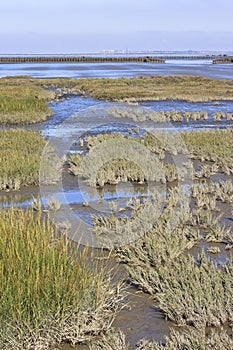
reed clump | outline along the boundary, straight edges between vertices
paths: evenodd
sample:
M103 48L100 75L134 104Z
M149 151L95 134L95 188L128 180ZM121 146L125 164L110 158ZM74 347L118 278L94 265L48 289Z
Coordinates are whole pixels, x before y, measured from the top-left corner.
M121 303L122 298L118 287L112 287L110 280L110 269L106 264L106 258L103 266L100 259L94 260L94 252L90 252L86 249L80 251L70 243L67 237L67 232L59 233L49 219L42 216L40 205L35 212L31 207L25 211L16 209L2 210L0 218L0 338L0 348L9 350L34 349L46 350L57 344L64 342L75 344L88 340L104 331L108 330Z
M22 186L33 185L37 185L39 181L39 174L41 155L46 143L43 137L36 131L29 131L17 129L18 130L0 130L0 165L1 163L0 172L0 190L6 191L13 190L19 190Z

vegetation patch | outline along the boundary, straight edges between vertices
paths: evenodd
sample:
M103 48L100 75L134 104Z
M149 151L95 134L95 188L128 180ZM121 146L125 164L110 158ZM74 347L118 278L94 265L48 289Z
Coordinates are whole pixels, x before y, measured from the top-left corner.
M19 190L22 186L33 185L38 185L39 179L39 174L41 155L46 143L44 139L39 132L22 130L18 129L19 130L0 130L0 165L1 163L0 172L0 190L10 191L11 190Z
M36 123L44 121L54 113L48 106L46 102L47 101L54 97L54 93L52 91L46 90L40 85L35 83L35 81L28 78L20 78L16 79L4 78L0 78L0 125L14 125L21 124L23 125Z
M104 331L108 330L121 304L122 297L119 291L119 286L112 287L110 281L110 270L107 266L105 258L103 266L100 259L95 260L93 254L86 249L78 251L76 246L71 245L65 233L59 234L56 228L51 224L50 220L42 217L41 208L37 206L37 213L31 207L25 211L16 209L2 210L0 218L0 348L12 350L31 349L48 349L53 345L65 342L75 344L88 340Z
M0 98L0 125L16 125L20 124L22 125L38 123L46 120L48 117L53 115L52 111L45 102L34 98L20 98L16 99L11 97L5 98Z
M229 336L226 331L222 329L220 330L211 331L210 334L206 334L203 330L188 329L188 331L182 332L176 330L172 330L170 336L165 336L165 344L158 344L157 342L144 340L140 341L136 350L192 350L196 349L205 350L210 350L214 349L223 350L230 350L233 346L233 342L232 337Z
M77 88L84 93L91 96L96 99L101 99L105 100L130 102L140 101L177 100L183 100L191 102L202 102L216 100L233 100L233 88L231 80L217 80L201 77L181 76L183 77L173 76L153 76L149 77L129 78L108 79L110 78L82 79L77 80L76 88Z
M143 339L139 341L135 350L191 350L197 349L204 350L210 350L214 349L219 350L230 350L233 346L233 341L231 337L227 333L227 332L221 329L215 332L211 331L208 335L202 330L197 330L189 328L185 331L171 330L170 336L165 336L165 342L159 344L155 341L147 340ZM90 350L130 350L130 347L127 343L125 335L121 330L113 330L108 333L100 340L95 342L90 346Z
M233 147L233 130L230 128L224 130L218 129L214 130L190 131L183 131L180 133L180 137L185 145L186 149L178 143L173 142L171 148L169 140L171 135L162 131L154 135L150 133L145 133L143 139L146 146L154 152L160 154L164 152L179 153L188 153L191 158L200 160L202 162L207 161L218 166L229 176L233 171L233 155L232 151ZM173 139L174 140L175 133L174 132Z

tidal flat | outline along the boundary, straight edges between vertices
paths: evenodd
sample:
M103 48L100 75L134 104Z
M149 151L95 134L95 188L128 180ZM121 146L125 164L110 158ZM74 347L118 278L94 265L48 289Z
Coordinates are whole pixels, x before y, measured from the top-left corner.
M0 180L1 216L0 224L1 242L1 324L0 347L12 349L111 349L184 349L203 348L230 349L232 345L232 326L233 320L232 297L233 276L232 261L233 242L232 235L232 216L233 194L232 184L233 162L232 107L233 93L231 80L217 80L200 77L155 77L125 79L39 79L20 77L0 79L1 103L0 115L1 127L0 134L1 166ZM39 178L41 155L52 134L61 139L73 137L73 127L84 128L82 137L74 139L63 164L63 190L68 200L62 201L59 193L54 192L54 198L44 198L40 195ZM114 243L110 253L105 249L89 249L73 244L68 235L69 226L62 230L50 219L54 212L63 212L68 204L71 210L91 225L94 234L107 246L110 240ZM170 143L171 133L162 129L155 135L145 128L137 125L137 119L147 118L158 123L171 121L178 138L185 146L177 142ZM100 146L102 159L118 142L123 148L125 158L117 156L100 166L96 155L89 163L88 157ZM105 125L89 131L88 117L95 118L95 112L91 110L107 99ZM151 153L152 165L150 182L140 162L127 144ZM152 110L140 113L140 103L153 103L154 107L157 101L159 110L154 115ZM78 187L79 177L88 185L90 195L86 201ZM110 210L104 216L95 209L100 200L106 202ZM75 112L80 113L80 124L75 124L75 118L64 126L63 121ZM186 163L181 167L188 170L188 179L174 160L181 155ZM122 229L133 242L120 245ZM211 117L207 119L202 103L209 103ZM174 106L173 112L160 107L163 102ZM151 224L143 227L143 234L139 229L142 221ZM83 107L91 107L87 114L81 112ZM200 106L199 115L191 106ZM185 104L185 112L175 104ZM222 103L225 107L223 113L218 114ZM107 120L112 120L108 130ZM97 174L91 171L98 167ZM202 127L203 120L207 130Z

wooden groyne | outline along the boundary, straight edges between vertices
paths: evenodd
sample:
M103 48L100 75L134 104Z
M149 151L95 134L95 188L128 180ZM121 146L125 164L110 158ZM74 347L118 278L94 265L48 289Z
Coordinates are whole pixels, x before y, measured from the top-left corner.
M175 56L169 55L171 56L101 56L40 56L4 56L0 57L0 64L30 63L105 63L129 62L133 62L156 63L165 63L167 59L174 60L178 59L183 60L200 60L207 59L212 60L212 64L233 63L233 57L221 57L212 55L212 56L206 55L208 56Z
M61 57L55 56L51 57L47 56L39 57L40 56L26 57L20 57L0 57L0 63L4 64L25 63L77 63L81 62L85 63L114 62L134 62L157 63L165 63L165 59L160 59L156 57L145 56L143 57L90 57L86 56L66 57Z
M213 60L213 64L222 64L229 63L233 63L233 57L229 57L225 58L217 59Z

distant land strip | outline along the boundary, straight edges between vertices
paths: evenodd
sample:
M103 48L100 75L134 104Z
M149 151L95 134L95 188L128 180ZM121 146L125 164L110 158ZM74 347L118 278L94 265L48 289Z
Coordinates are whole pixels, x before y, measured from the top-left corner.
M94 62L92 63L105 62L140 62L151 63L149 62L158 63L165 63L165 61L166 60L155 57L144 56L134 57L129 57L125 56L119 57L101 57L79 56L73 57L63 56L59 57L57 56L53 56L41 57L43 56L23 57L18 56L16 57L0 57L0 63L4 64L21 63L49 63L58 62L56 63L63 62L85 62L89 63Z

